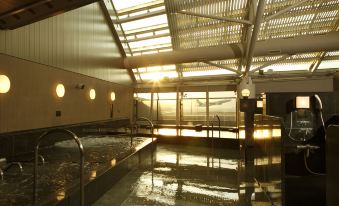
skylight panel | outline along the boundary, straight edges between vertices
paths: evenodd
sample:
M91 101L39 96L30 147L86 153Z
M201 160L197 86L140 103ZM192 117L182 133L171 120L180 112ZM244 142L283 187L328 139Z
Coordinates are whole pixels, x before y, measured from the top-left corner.
M221 69L215 69L215 70L199 71L193 71L187 72L183 72L183 77L189 77L204 76L219 75L234 74L233 72L227 70Z
M140 74L142 80L147 81L158 81L164 79L169 79L178 78L178 74L176 70L176 66L174 65L167 65L163 66L160 66L146 67L135 69L133 69L134 75L137 76Z
M178 76L177 72L175 71L160 71L162 72L158 72L144 73L140 74L142 79L145 80L161 80L167 78L177 78Z
M154 1L155 0L112 0L116 9L119 11L120 10L125 9L136 6L140 5Z
M168 35L168 37L163 37L151 39L140 41L134 42L130 42L129 44L132 49L143 47L147 47L156 45L167 44L171 44L171 39Z
M327 52L327 55L325 56L339 56L339 51L335 51L331 52Z
M121 24L123 29L126 31L134 30L147 27L156 26L154 25L168 24L167 19L167 18L166 14L162 14L164 15L160 15L147 18L133 21Z
M339 59L337 60L323 60L319 66L318 69L339 69Z
M268 70L277 71L293 71L308 70L310 68L311 64L311 62L295 62L297 63L292 63L276 64L266 67L263 69L266 73Z

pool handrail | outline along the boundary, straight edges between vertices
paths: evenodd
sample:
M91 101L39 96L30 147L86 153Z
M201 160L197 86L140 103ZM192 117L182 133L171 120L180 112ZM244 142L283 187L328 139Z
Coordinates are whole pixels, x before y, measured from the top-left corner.
M21 173L23 172L23 168L21 163L19 162L10 162L12 163L8 163L5 167L6 168L2 170L5 171L6 171L13 166L18 166Z
M34 205L36 205L37 201L37 185L38 169L39 149L40 143L49 135L53 133L63 133L68 135L72 137L77 144L79 149L80 155L80 167L79 171L80 175L80 205L82 206L86 205L84 203L84 194L85 196L84 189L84 149L82 144L76 134L68 130L64 129L53 129L42 134L37 141L36 146L35 144L35 149L34 154L35 152L34 165L34 178L33 191L33 195Z
M145 121L149 123L151 128L150 127L152 141L153 143L154 133L154 125L152 121L148 118L144 117L140 117L135 120L135 124L139 121Z
M4 178L4 172L11 168L13 166L18 166L18 167L20 171L20 173L23 173L23 168L21 163L19 162L12 162L10 163L9 163L5 165L4 169L0 168L0 180L3 180Z
M216 117L218 121L219 138L221 138L221 121L219 115L214 115L214 116L211 122L212 124L211 123L212 131L212 138L214 138L213 129L214 131L214 121Z
M218 122L219 138L221 138L221 123L219 115L215 114L217 115L214 115L212 121L211 120L212 134L212 138L211 136L212 140L212 149L214 152L214 121L217 117Z

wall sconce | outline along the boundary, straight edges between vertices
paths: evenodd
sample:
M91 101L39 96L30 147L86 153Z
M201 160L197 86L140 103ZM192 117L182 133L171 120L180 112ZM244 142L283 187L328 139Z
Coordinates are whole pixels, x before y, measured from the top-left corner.
M96 96L96 92L95 89L90 89L89 94L90 99L93 100L94 100Z
M310 107L310 97L308 96L297 96L296 99L296 109L309 109Z
M58 97L62 98L65 94L65 88L63 84L58 84L56 87L56 93Z
M242 97L247 98L249 97L251 93L249 89L242 89L241 93Z
M115 100L115 92L111 92L111 95L110 95L112 103L111 104L110 113L110 117L113 118L114 111L114 107L113 103Z
M0 75L0 93L7 93L10 89L10 79L5 75Z
M111 100L112 102L115 101L115 92L111 92L111 96L110 94Z

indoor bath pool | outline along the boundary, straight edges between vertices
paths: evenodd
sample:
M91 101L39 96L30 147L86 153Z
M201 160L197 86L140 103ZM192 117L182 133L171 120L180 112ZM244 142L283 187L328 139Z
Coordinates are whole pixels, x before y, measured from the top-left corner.
M55 205L67 201L69 205L74 205L69 197L76 193L79 189L79 152L75 142L68 140L64 140L53 145L41 148L39 153L45 158L45 164L40 163L38 167L39 172L37 189L38 195L38 205ZM85 158L84 169L84 176L86 187L86 193L85 200L88 204L96 198L87 194L93 192L93 182L97 181L102 176L108 177L107 173L113 173L115 168L127 159L133 159L132 156L150 144L152 140L150 138L134 137L131 145L131 137L124 136L87 136L80 139L84 147L84 154ZM20 173L13 168L5 174L4 180L0 182L0 205L33 205L33 171L32 154L28 154L16 158L23 163L23 173ZM129 165L120 170L121 175L130 170L130 161ZM102 187L109 187L112 185L102 185ZM75 203L78 204L78 198L75 198ZM149 156L149 152L145 153Z

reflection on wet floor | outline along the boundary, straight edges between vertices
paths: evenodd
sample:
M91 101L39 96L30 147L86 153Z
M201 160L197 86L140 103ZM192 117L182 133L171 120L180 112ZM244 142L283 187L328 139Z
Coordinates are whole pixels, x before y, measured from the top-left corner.
M210 137L219 138L219 132L217 129L207 132L207 130L197 131L193 129L184 129L164 128L160 128L158 129L154 129L154 133L158 135L169 136L173 136L194 137ZM254 138L257 139L268 139L273 137L274 138L280 138L281 136L281 131L280 127L268 127L264 125L255 129L254 134ZM241 128L238 133L226 131L220 131L220 138L233 139L245 139L245 132L244 128ZM148 133L148 129L139 129L140 133Z
M255 178L250 179L246 178L248 172L245 171L243 162L239 151L235 150L215 149L212 154L210 148L170 145L158 145L155 152L153 166L139 168L131 172L123 178L109 191L104 195L94 204L95 206L114 205L210 205L271 205L271 200L267 196L262 188L271 187L269 191L274 191L277 200L275 205L279 205L281 192L280 187L280 180L278 176L276 181L264 182L261 179L256 182ZM257 161L261 163L257 169L252 170L261 170L257 173L272 165L268 163L267 165L258 159Z

